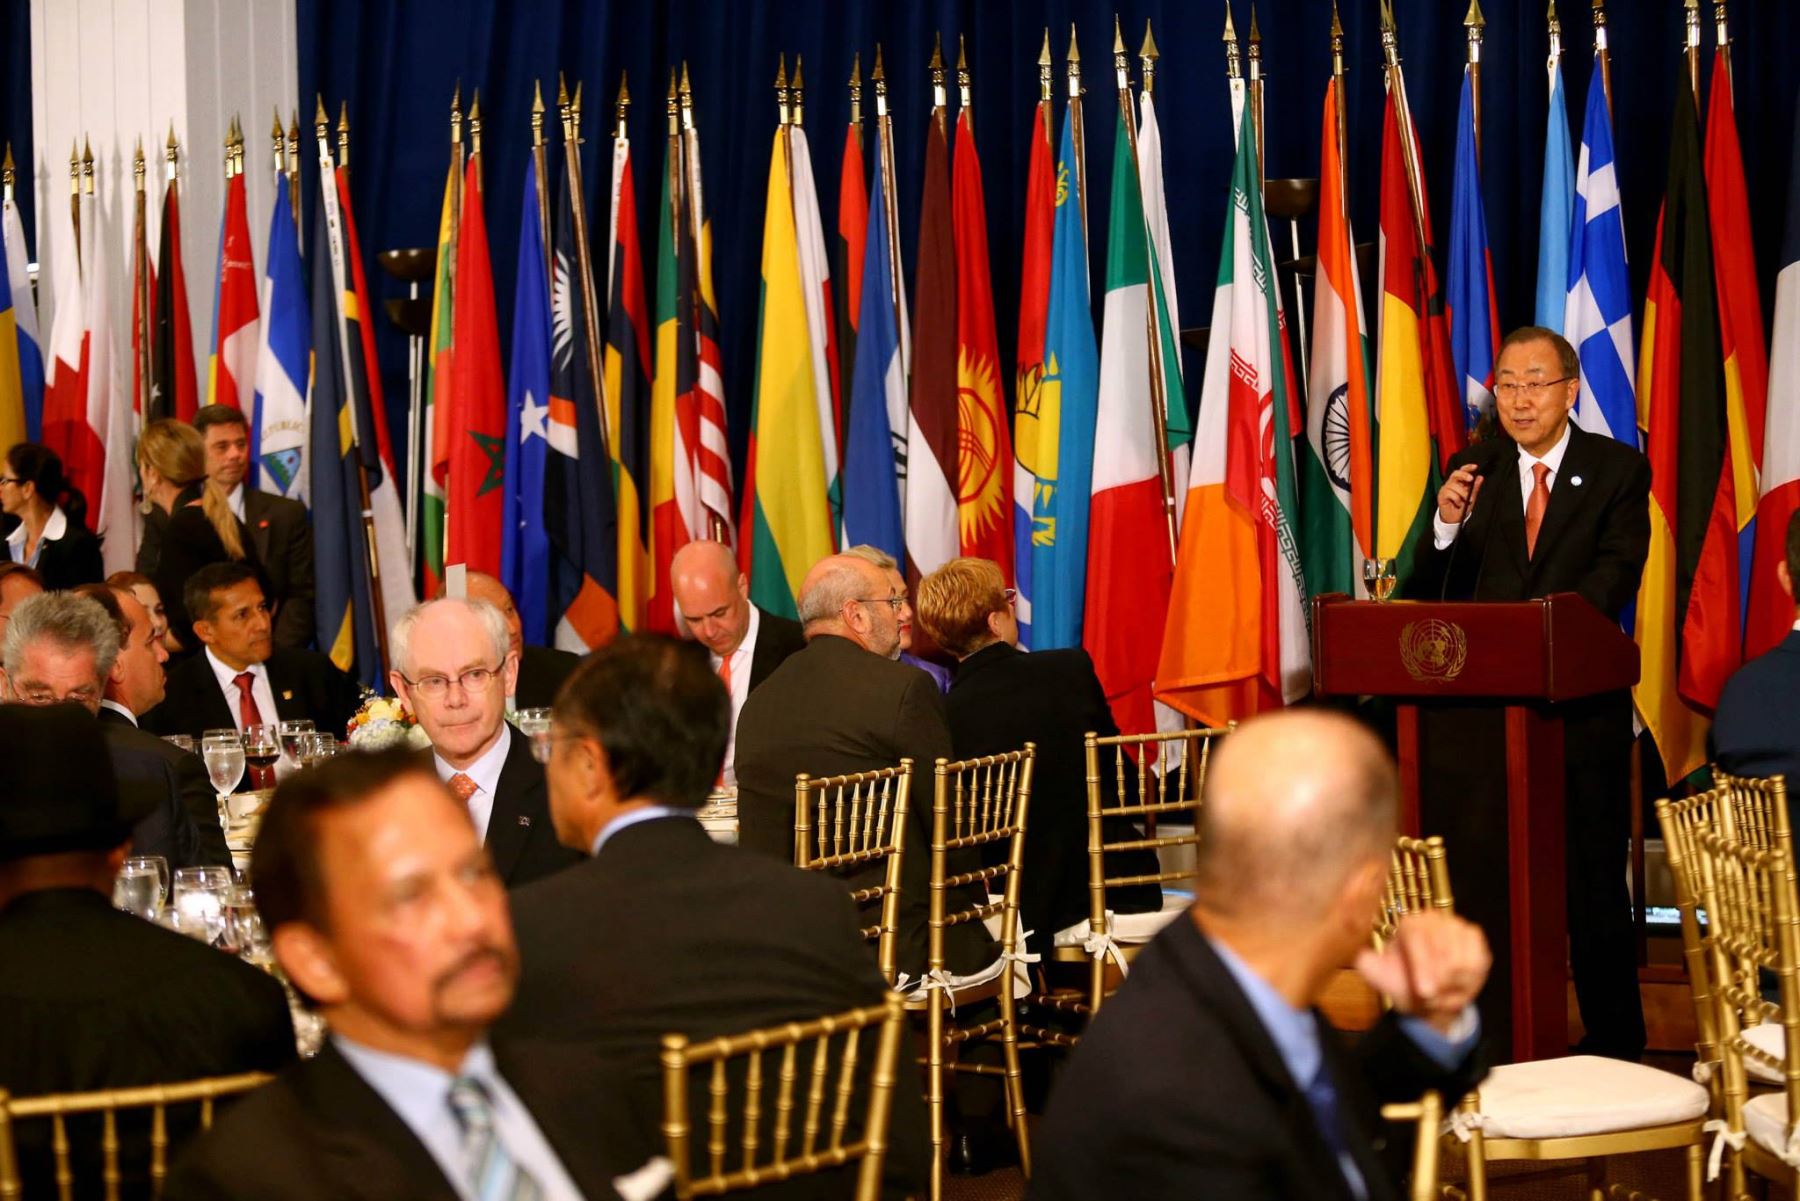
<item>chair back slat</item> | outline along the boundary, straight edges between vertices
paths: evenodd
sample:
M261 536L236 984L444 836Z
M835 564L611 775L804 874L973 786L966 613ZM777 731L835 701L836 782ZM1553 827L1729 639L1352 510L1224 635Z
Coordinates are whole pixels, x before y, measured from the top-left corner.
M698 1043L676 1034L663 1038L664 1135L679 1199L726 1194L857 1163L856 1201L874 1201L878 1193L904 1016L901 998L891 993L881 1004ZM689 1099L691 1075L706 1071L707 1140L704 1150L693 1146ZM799 1142L794 1146L791 1126L801 1074L798 1053L803 1046L811 1051ZM766 1055L777 1054L777 1097L771 1114L765 1105ZM861 1053L865 1038L875 1042L874 1055ZM737 1155L731 1154L731 1131L736 1130ZM764 1139L765 1123L773 1121L770 1136ZM739 1102L733 1105L734 1081Z
M1036 744L1026 743L1021 750L957 761L937 759L935 767L928 964L937 973L947 968L944 932L951 927L1002 914L1000 942L1004 954L1013 955L1019 947L1018 910L1024 840ZM951 851L964 852L999 843L1009 843L1004 860L952 873L949 860ZM973 896L953 909L950 897L966 890ZM999 881L1001 901L989 901ZM978 890L968 888L978 882L987 886Z
M1419 839L1400 835L1394 842L1383 899L1374 930L1374 943L1378 949L1391 940L1400 918L1408 914L1435 910L1454 912L1454 904L1448 875L1446 847L1441 837Z
M877 944L878 961L885 979L892 985L896 976L897 935L906 823L914 764L909 757L892 768L824 777L801 773L796 776L795 825L795 866L846 876L875 865L882 866L881 883L853 890L854 900L874 918L860 929L865 939Z
M1764 778L1735 776L1714 768L1715 790L1723 790L1725 795L1719 830L1729 837L1762 850L1774 850L1792 845L1791 821L1787 804L1785 778L1779 774Z
M1663 839L1665 860L1673 882L1685 963L1696 1020L1696 1062L1704 1067L1716 1097L1721 1081L1713 1071L1719 1060L1716 1000L1697 915L1703 886L1698 839L1702 833L1729 835L1734 828L1729 789L1721 783L1712 788L1679 800L1659 799L1654 804Z
M1110 851L1155 850L1198 845L1200 806L1213 744L1234 728L1234 723L1223 727L1134 735L1101 736L1090 732L1085 738L1088 791L1090 927L1099 934L1107 931L1108 889L1150 883L1163 884L1189 881L1189 874L1181 871L1107 876L1105 855ZM1105 826L1107 818L1142 818L1144 835L1107 841ZM1156 833L1157 817L1179 815L1190 832L1159 837Z

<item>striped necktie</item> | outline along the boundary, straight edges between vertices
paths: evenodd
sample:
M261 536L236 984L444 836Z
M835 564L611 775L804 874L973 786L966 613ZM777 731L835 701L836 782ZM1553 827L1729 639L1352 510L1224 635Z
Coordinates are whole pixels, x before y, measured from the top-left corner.
M486 1087L478 1080L468 1076L456 1078L450 1089L448 1102L462 1132L467 1179L476 1201L537 1201L543 1194L540 1184L516 1162L496 1135L492 1102Z

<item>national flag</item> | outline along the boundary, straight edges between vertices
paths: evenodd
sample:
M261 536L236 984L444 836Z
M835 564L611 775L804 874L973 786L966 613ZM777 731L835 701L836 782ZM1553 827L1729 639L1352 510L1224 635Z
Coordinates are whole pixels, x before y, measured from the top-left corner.
M1726 455L1725 391L1708 212L1695 99L1685 67L1678 69L1667 183L1651 268L1638 379L1651 471L1650 546L1635 610L1635 637L1640 649L1641 673L1633 694L1640 717L1658 744L1669 782L1678 781L1706 763L1706 720L1686 702L1695 681L1683 641L1694 622L1722 614L1695 614L1693 606L1719 603L1699 586L1696 577Z
M112 249L116 232L97 198L84 194L82 227L83 255L83 293L88 337L84 372L86 387L86 482L69 472L71 482L82 491L97 515L93 527L101 537L103 562L106 572L134 569L140 520L137 506L135 449L139 423L117 361L112 305Z
M796 598L808 569L835 549L835 529L819 396L828 394L828 381L821 379L808 322L808 295L800 264L793 185L788 172L786 142L792 127L779 126L773 143L766 200L761 269L762 284L756 372L739 559L750 576L751 600L765 610L791 619L797 616Z
M421 440L425 445L412 451L426 455L420 475L420 494L415 500L419 510L417 551L421 589L426 595L436 595L444 579L446 477L450 446L450 402L452 371L454 363L455 287L460 201L460 151L453 151L444 189L436 251L430 336L427 346L427 378L424 385L425 408Z
M191 422L200 404L195 367L191 323L181 251L179 192L178 180L170 178L164 194L156 283L154 362L155 384L151 393L159 399L157 411L145 414L146 420L167 415Z
M664 571L649 559L650 531L643 499L652 485L651 447L652 401L648 371L651 364L643 272L629 139L614 139L613 195L614 227L607 232L613 261L603 354L604 394L608 399L608 446L614 457L617 524L617 598L620 624L627 632L651 629L674 634L672 614L654 622L651 598Z
M69 478L88 461L100 462L98 443L93 443L86 422L87 309L79 255L79 240L72 217L69 222L52 222L55 278L49 343L46 358L47 368L41 435L42 443L59 455ZM91 504L96 493L87 492L93 481L87 473L79 484ZM91 208L91 203L82 202L82 207Z
M261 330L253 247L247 212L246 187L243 175L237 172L228 179L215 296L215 326L208 367L207 403L247 409L255 386Z
M1095 430L1083 637L1120 730L1139 734L1155 728L1151 694L1174 567L1171 529L1162 494L1162 473L1154 423L1152 369L1147 338L1152 265L1132 147L1129 110L1122 106L1115 126L1097 415Z
M934 108L928 125L915 276L913 356L909 398L903 495L907 574L912 580L926 575L959 553L958 513L959 427L957 264L952 211L952 190L944 108Z
M1726 679L1742 664L1745 651L1744 605L1753 548L1768 385L1768 366L1748 204L1732 94L1732 74L1727 50L1722 46L1715 56L1704 145L1704 168L1719 319L1725 432L1724 458L1715 485L1710 517L1695 572L1682 638L1681 694L1689 703L1708 712L1715 708Z
M314 337L295 224L284 179L274 190L262 296L261 344L257 358L253 415L250 434L255 487L293 499L308 501L311 477L306 465L308 433L307 402L308 373Z
M865 246L868 234L869 204L860 117L847 125L840 167L840 182L837 214L836 267L841 286L837 291L837 346L843 387L839 397L838 425L841 435L848 438L847 406L853 401L854 361L861 307Z
M685 190L680 135L668 137L659 206L656 210L658 237L655 372L651 388L649 534L651 589L648 617L650 629L671 633L675 626L671 571L674 556L689 540L707 536L700 501L699 461L700 447L699 401L696 378L699 368L699 345L693 318L699 302L694 292L694 247L682 202ZM638 314L626 320L642 321L641 278ZM632 354L639 353L634 335Z
M858 324L858 347L849 408L844 470L843 540L845 545L871 545L904 562L905 548L900 495L889 413L895 405L904 406L907 386L901 352L895 284L897 258L889 242L891 195L878 156L864 258L860 271L862 309Z
M727 438L727 419L717 300L712 281L712 251L711 224L706 214L698 127L690 124L682 130L687 185L685 195L689 231L695 247L697 368L694 387L700 440L696 456L699 503L707 535L730 544L734 539L733 477Z
M462 564L497 577L500 571L506 408L505 388L501 373L493 281L484 212L480 155L471 155L465 170L457 248L455 313L452 337L455 349L451 372L446 455L437 466L442 473L446 500L446 565Z
M1575 188L1575 172L1560 54L1548 64L1549 98L1540 207L1535 316L1534 324L1558 333L1564 333Z
M26 404L19 358L20 343L4 239L4 229L0 227L0 443L10 446L27 440Z
M1610 114L1603 88L1589 86L1572 213L1564 335L1577 350L1582 365L1575 419L1584 430L1638 446L1637 397L1632 319L1631 284L1627 263ZM1597 56L1593 79L1601 78Z
M1263 210L1250 110L1246 107L1240 122L1195 440L1195 454L1155 685L1156 697L1208 725L1219 725L1301 698L1310 688L1310 667L1300 568L1291 527L1294 491L1290 390L1280 345L1281 329L1274 263Z
M841 502L839 400L840 388L829 264L805 128L797 122L790 126L794 216L800 273L805 294L808 337L811 352L827 492L832 509L832 530L840 528Z
M1776 568L1786 560L1786 535L1792 515L1800 508L1800 127L1797 123L1791 155L1785 231L1776 283L1761 487L1755 526L1754 555L1746 630L1746 657L1760 654L1784 638L1795 620L1793 603L1780 586Z
M1448 294L1452 357L1467 428L1472 431L1484 416L1493 413L1493 374L1500 339L1491 260L1487 239L1478 148L1474 121L1475 83L1472 71L1465 68L1458 113L1448 272Z
M1344 136L1338 120L1339 79L1327 85L1323 114L1317 267L1313 312L1312 350L1307 398L1307 451L1299 454L1303 562L1308 590L1315 595L1331 592L1365 595L1361 565L1374 546L1374 473L1368 343L1354 238L1348 210L1347 171L1339 150Z
M1000 369L989 262L984 191L970 109L964 106L958 116L953 181L953 228L956 265L956 417L958 429L955 473L960 554L995 561L1009 587L1013 580L1012 511L1012 449Z
M1043 377L1039 385L1036 426L1019 441L1031 440L1037 481L1032 554L1032 649L1073 647L1080 642L1086 572L1088 513L1097 404L1098 358L1090 307L1086 234L1081 181L1085 172L1076 154L1072 124L1079 116L1066 113L1058 159L1052 265L1045 332Z
M558 198L551 281L552 346L544 505L544 519L555 551L556 599L550 614L556 619L555 645L581 654L605 644L618 632L617 515L611 466L589 338L598 316L588 314L589 291L581 273L592 271L575 236L573 212L584 203L577 158L565 162L564 187ZM467 294L459 277L457 303L460 309Z
M1181 328L1171 238L1164 187L1160 132L1151 91L1140 94L1140 121L1138 133L1138 158L1141 192L1152 267L1163 389L1166 441L1169 454L1171 494L1176 500L1177 530L1181 519L1180 501L1186 494L1191 459L1193 431L1185 393L1179 337Z
M544 521L545 464L548 447L546 421L549 407L551 338L549 281L545 261L545 242L539 207L536 155L527 157L522 207L509 384L501 580L515 599L526 644L541 645L547 642L551 552Z
M1053 232L1060 186L1054 173L1051 143L1051 102L1046 97L1036 106L1027 175L1018 329L1014 438L1013 523L1017 596L1014 602L1022 648L1034 645L1034 561L1041 467L1048 466L1047 479L1055 481L1056 409L1043 413L1046 333L1052 268Z
M10 309L19 393L18 402L22 418L17 441L41 438L44 383L44 361L38 313L29 273L30 251L13 194L10 145L6 157L6 185L0 193L0 294L0 313ZM4 345L0 345L0 360L7 354ZM0 377L7 369L0 366Z

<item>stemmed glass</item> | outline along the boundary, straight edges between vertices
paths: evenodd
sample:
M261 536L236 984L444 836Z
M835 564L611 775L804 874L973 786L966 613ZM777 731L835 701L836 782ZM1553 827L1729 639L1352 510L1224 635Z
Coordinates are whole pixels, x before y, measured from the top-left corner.
M266 789L274 784L274 766L280 756L280 749L277 737L277 727L270 723L246 725L243 735L244 755L253 789Z
M1396 586L1395 562L1394 558L1365 558L1363 562L1363 578L1368 594L1379 602L1387 602L1391 596Z
M173 916L171 927L209 944L218 942L226 927L226 905L234 886L228 869L222 867L190 867L175 871L169 911Z
M298 757L302 766L311 765L338 754L342 749L335 734L312 732L301 735L299 742Z
M189 734L172 734L163 736L163 740L181 750L191 754L199 752L195 739Z
M529 741L534 757L540 762L547 762L549 748L548 737L551 726L551 709L547 707L532 707L518 710L514 718L517 728Z
M126 859L115 879L113 887L113 902L115 907L148 920L154 920L163 907L169 888L169 870L166 860L160 856L139 856Z
M299 762L300 743L302 735L313 732L316 724L310 719L292 719L281 721L278 726L278 735L282 753L291 766L297 766Z
M216 794L222 826L229 827L227 798L237 788L243 777L246 765L245 749L237 730L207 730L202 737L201 754Z

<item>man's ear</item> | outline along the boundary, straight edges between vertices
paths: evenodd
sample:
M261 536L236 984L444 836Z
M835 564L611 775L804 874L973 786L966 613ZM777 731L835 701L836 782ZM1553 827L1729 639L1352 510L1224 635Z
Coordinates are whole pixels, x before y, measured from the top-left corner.
M396 669L390 669L389 682L395 693L406 707L416 714L417 710L413 707L410 697L409 687L403 675Z
M213 624L209 619L194 620L192 625L196 637L205 645L210 645L214 638L215 633Z
M339 970L329 944L315 928L304 922L295 921L277 927L271 937L272 948L281 967L295 987L321 1005L341 1004L348 996L348 985Z

